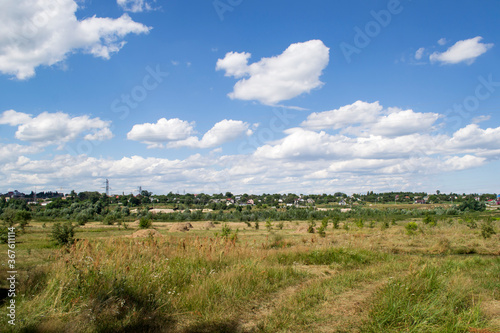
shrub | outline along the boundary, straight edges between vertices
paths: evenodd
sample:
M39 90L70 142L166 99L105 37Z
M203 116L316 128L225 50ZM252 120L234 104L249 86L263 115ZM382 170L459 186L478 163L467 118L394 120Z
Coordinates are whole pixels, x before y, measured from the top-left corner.
M222 226L221 232L221 236L224 238L230 237L229 236L231 232L231 229L225 222Z
M362 228L364 227L364 223L363 218L362 220L361 218L356 221L356 226L361 229Z
M335 229L339 229L340 220L341 219L337 216L333 218L333 228Z
M311 219L308 224L308 228L307 232L310 233L314 233L315 229L314 231L314 228L316 224L316 222L315 221Z
M486 209L486 205L484 203L477 201L473 198L469 198L468 200L461 203L457 208L458 210L463 211L483 211Z
M151 228L152 225L152 221L149 219L145 217L141 217L139 223L139 228L142 229L146 229Z
M57 244L61 245L72 244L74 241L74 229L77 227L71 224L73 223L69 222L63 223L65 224L56 223L53 225L51 233L51 239L54 240Z
M109 215L106 215L103 221L103 224L106 225L113 225L115 221L114 216L111 214L107 214Z
M256 230L260 229L259 228L259 223L257 220L254 224Z
M496 234L496 232L493 226L492 220L490 218L481 225L481 234L484 239L490 238L492 235Z
M466 219L465 217L465 221L464 221L467 226L471 229L476 229L478 226L474 218L467 217Z
M270 218L269 217L266 221L266 228L269 233L272 229L272 222Z
M284 223L285 222L281 221L277 224L278 229L281 230L284 228Z
M418 230L418 226L416 222L409 222L405 227L406 230L408 235L412 235L413 234Z
M383 224L382 222L381 230L384 230L389 228L389 226L390 226L388 221L386 220L384 220Z
M4 224L0 225L0 244L7 243L8 241L8 236L9 228L7 224L6 223L2 223Z
M76 221L78 224L79 225L83 225L89 221L89 216L84 212L80 212L76 217Z
M437 224L435 219L431 216L430 215L426 215L423 219L422 222L427 225L432 226L436 226L436 224Z
M318 233L320 237L326 237L326 234L325 229L326 229L323 225L318 228Z

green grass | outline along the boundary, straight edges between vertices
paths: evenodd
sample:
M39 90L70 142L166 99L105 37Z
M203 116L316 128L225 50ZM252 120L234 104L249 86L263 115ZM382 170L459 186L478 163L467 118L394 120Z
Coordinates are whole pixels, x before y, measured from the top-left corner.
M50 228L35 224L27 228L27 232L18 236L16 247L19 278L16 327L1 329L22 332L132 332L137 331L168 332L314 332L325 330L344 332L468 332L470 328L500 330L494 306L485 309L485 304L497 304L500 300L500 234L484 240L479 229L471 229L455 219L452 224L441 222L435 227L426 226L418 219L412 218L386 228L357 228L352 218L350 230L327 228L326 237L295 231L307 225L307 221L286 223L283 230L266 231L247 227L242 223L226 222L233 231L239 228L238 241L214 236L221 233L222 223L210 230L203 230L201 221L188 233L169 233L167 224L155 224L163 237L127 238L136 230L102 226L99 222L76 230L75 238L79 240L71 247L57 247L49 239ZM414 221L419 227L419 233L407 235L405 225ZM0 277L5 286L6 272L1 270ZM6 252L6 244L0 246L0 251ZM7 311L4 304L0 311Z
M470 328L484 328L488 322L481 313L480 300L481 291L491 290L486 285L496 280L497 286L492 289L498 291L498 282L497 277L492 276L486 281L471 280L473 272L483 264L483 260L478 261L455 261L451 260L443 263L424 264L421 269L404 277L394 279L378 292L373 302L369 321L362 330L366 332L468 332ZM487 270L499 271L500 266L499 258L487 260L491 266ZM482 269L482 274L486 273Z

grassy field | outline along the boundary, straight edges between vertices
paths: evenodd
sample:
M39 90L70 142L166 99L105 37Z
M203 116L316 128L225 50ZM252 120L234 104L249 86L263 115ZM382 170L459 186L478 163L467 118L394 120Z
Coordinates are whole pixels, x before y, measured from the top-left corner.
M3 314L0 330L20 332L483 332L500 332L500 234L482 237L483 219L478 218L475 226L455 217L427 224L420 218L398 221L342 220L336 230L330 220L324 236L317 232L322 221L315 221L315 233L306 232L312 221L284 222L281 229L276 221L267 224L261 221L257 230L254 223L229 222L207 227L206 222L191 222L193 227L188 232L170 231L175 223L154 222L155 233L150 235L130 223L127 228L90 223L76 229L76 243L70 247L55 246L49 239L51 223L31 222L25 233L17 236L16 265L19 275L17 289L16 327L9 326ZM7 247L4 243L1 247L4 268L7 262ZM2 269L0 278L5 289L7 273ZM7 315L7 304L3 303L0 311ZM494 227L498 233L500 221L494 220Z

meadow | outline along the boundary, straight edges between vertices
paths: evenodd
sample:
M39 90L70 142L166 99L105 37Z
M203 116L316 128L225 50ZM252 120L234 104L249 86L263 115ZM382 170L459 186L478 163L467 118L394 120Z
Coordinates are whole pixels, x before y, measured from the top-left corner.
M332 218L285 221L268 219L259 221L190 221L186 232L176 228L185 223L154 219L151 229L140 229L133 216L121 225L105 225L101 222L89 222L75 229L75 243L67 246L56 245L50 238L52 222L32 220L16 240L16 265L19 272L16 301L16 326L7 325L6 315L2 315L1 331L12 332L483 332L500 332L500 210L467 215L438 217L434 216L380 217L364 214L363 218L351 213ZM7 262L7 244L1 244L2 268ZM7 270L1 269L2 287L6 287ZM0 309L3 314L8 313L5 301Z

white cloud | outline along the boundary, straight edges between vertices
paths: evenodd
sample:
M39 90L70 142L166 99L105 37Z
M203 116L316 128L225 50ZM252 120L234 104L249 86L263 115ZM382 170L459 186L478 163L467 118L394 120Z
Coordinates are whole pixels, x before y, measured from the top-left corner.
M435 113L417 113L412 110L399 110L391 113L389 115L380 117L375 124L371 127L369 132L375 135L389 136L399 136L428 131L439 118L439 114Z
M15 144L0 144L0 163L12 162L17 160L20 157L24 155L35 154L43 151L43 148L39 146L30 146Z
M447 42L446 38L442 38L438 40L438 44L442 46L446 44Z
M134 22L126 13L118 18L101 18L93 16L79 21L75 15L79 5L73 0L5 0L0 13L0 72L6 74L15 76L19 79L26 79L35 75L35 69L40 66L51 66L65 60L68 55L79 51L106 59L110 58L111 54L118 52L125 44L124 37L129 34L137 34L148 33L151 28L140 23Z
M204 134L202 138L195 147L206 148L210 148L215 147L227 142L233 141L239 137L243 135L250 135L254 132L249 129L249 124L243 121L229 120L225 119L215 124L209 131Z
M317 130L330 128L337 129L356 124L366 124L375 122L383 109L379 102L369 103L361 101L357 101L350 105L343 106L334 110L310 114L304 122L302 122L301 126L308 128Z
M411 110L402 110L398 108L389 108L386 110L377 102L370 103L361 101L357 101L350 105L343 106L334 110L310 114L305 121L301 123L301 127L314 130L331 129L342 129L342 133L348 133L360 135L401 136L426 131L436 122L440 115L433 113L418 113Z
M170 148L190 147L191 148L212 148L234 140L243 135L250 135L253 133L248 123L241 121L225 119L217 123L209 130L205 133L201 139L191 134L195 134L194 126L194 122L190 123L176 118L168 120L162 117L155 125L150 123L134 125L131 131L127 134L127 138L131 140L140 141L149 145L148 148L161 148L165 147Z
M109 139L113 136L109 127L110 121L104 121L99 118L91 118L87 115L71 118L68 114L61 112L52 113L44 112L34 118L30 115L12 110L7 110L0 117L0 124L8 124L12 126L18 126L15 137L20 140L35 143L43 146L55 144L62 146L67 142L73 140L86 133L84 140L105 140Z
M16 126L25 123L29 122L31 119L31 115L25 113L19 112L17 112L13 110L8 110L3 112L0 116L0 124L6 124L12 126Z
M457 42L446 51L442 53L436 52L430 55L430 62L439 62L443 64L455 64L459 63L464 62L468 64L472 64L475 60L478 57L486 52L495 45L492 43L487 44L479 42L483 39L480 35L471 39L463 40Z
M135 13L140 12L153 10L153 8L150 2L143 0L117 0L117 3L123 10L133 12Z
M477 149L500 149L500 127L494 128L481 129L478 124L470 124L463 128L457 130L447 144L450 149L455 149L463 151L466 149L472 149L477 151Z
M463 156L454 156L447 158L442 169L447 170L463 170L481 166L486 162L486 158L482 157L479 157L471 155L467 155Z
M418 49L415 54L415 59L418 60L422 59L423 54L425 50L425 49L426 48L422 47Z
M263 58L258 62L248 65L250 53L244 53L228 52L224 58L217 61L216 70L224 70L226 76L232 76L240 80L235 84L233 92L227 95L232 99L255 100L267 105L275 105L281 101L288 100L310 91L323 85L319 78L329 62L329 49L319 40L312 40L307 42L291 44L281 55L269 58Z
M148 144L152 147L160 145L165 142L172 141L183 140L189 137L190 135L195 133L194 128L194 122L189 122L175 118L171 119L161 118L155 123L147 123L134 125L131 131L127 133L127 137L129 140L140 141Z
M480 116L475 117L470 121L474 124L477 124L482 122L487 121L492 117L488 115L489 116L484 115L480 115Z

